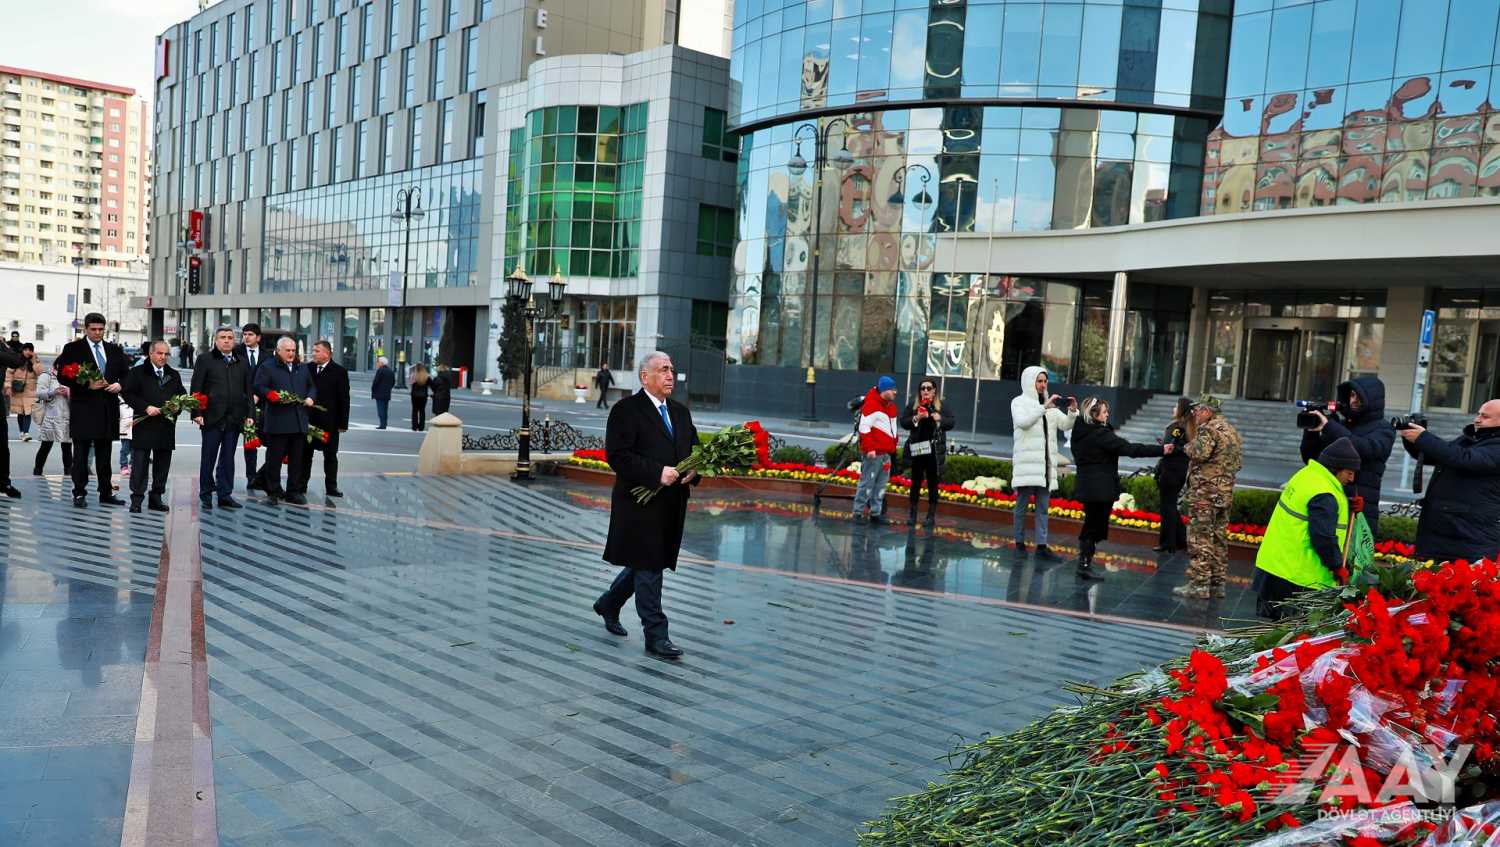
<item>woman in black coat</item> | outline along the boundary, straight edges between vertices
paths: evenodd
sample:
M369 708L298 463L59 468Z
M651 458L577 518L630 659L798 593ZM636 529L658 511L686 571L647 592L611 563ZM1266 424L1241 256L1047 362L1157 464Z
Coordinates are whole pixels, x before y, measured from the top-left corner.
M1187 475L1189 460L1184 448L1193 435L1192 402L1188 397L1180 397L1175 407L1173 419L1164 432L1163 444L1173 444L1174 450L1159 461L1154 475L1160 497L1160 511L1161 525L1158 545L1153 549L1157 552L1170 553L1186 550L1186 529L1181 519L1178 503Z
M433 417L448 412L451 404L452 371L440 365L430 377L428 381L430 387Z
M1140 444L1131 443L1116 435L1108 422L1109 407L1107 402L1096 398L1087 398L1080 407L1081 414L1072 432L1071 445L1077 471L1074 497L1083 502L1085 515L1079 538L1080 552L1076 575L1083 579L1103 579L1102 575L1093 570L1092 561L1097 542L1107 538L1111 509L1120 492L1118 461L1121 456L1142 458L1170 454L1174 449L1172 445Z
M428 373L425 365L419 364L412 369L411 375L410 396L412 408L411 425L413 431L424 431L426 407L429 391L429 384Z
M917 398L899 415L898 422L902 428L911 432L904 449L905 458L909 464L910 490L910 522L915 525L922 482L926 478L929 503L925 521L928 525L934 524L936 506L939 499L939 484L946 457L946 433L956 425L956 419L951 408L944 408L935 383L929 379L923 379L919 386Z

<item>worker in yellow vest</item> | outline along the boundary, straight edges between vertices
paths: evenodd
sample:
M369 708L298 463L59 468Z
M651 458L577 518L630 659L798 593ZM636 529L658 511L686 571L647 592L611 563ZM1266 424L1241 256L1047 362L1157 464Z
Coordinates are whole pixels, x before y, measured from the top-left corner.
M1360 466L1360 456L1348 438L1338 438L1290 478L1282 491L1256 557L1255 587L1258 594L1257 612L1276 621L1283 615L1277 604L1304 590L1339 586L1339 571L1343 569L1351 524L1351 503L1346 490L1352 486Z

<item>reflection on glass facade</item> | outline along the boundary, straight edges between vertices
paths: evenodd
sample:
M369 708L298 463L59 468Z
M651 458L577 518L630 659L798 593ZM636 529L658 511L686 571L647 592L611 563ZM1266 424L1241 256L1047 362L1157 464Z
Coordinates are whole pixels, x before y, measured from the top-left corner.
M482 160L473 159L269 196L266 200L266 227L261 292L306 292L383 289L387 286L389 272L403 270L406 223L390 219L398 191L413 185L420 187L424 216L410 223L410 257L407 288L466 287L476 285L483 167Z
M1495 43L1500 0L1322 0L1300 3L1236 2L1223 123L1210 134L1202 203L1204 214L1272 209L1500 195L1500 116L1493 105L1500 100L1500 51Z
M511 130L505 201L507 210L506 268L514 267L524 254L527 273L549 275L555 270L569 276L632 277L639 271L642 188L648 103L625 106L564 106L539 109L528 113L525 127Z
M1151 3L1009 2L895 0L754 0L737 4L732 70L740 101L730 120L742 128L737 236L728 344L731 362L871 371L890 369L1009 380L1040 357L1064 377L1103 381L1109 284L1029 280L934 266L937 244L944 235L1024 232L1144 223L1198 215L1207 135L1219 121L1230 19L1228 2L1173 0ZM1127 385L1168 390L1180 388L1187 326L1186 297L1141 286L1127 319ZM995 254L988 267L1003 272L1003 255Z
M1220 112L1222 106L1225 53L1229 42L1230 0L1155 0L1151 2L1084 2L1066 0L741 0L737 3L730 76L740 91L732 121L736 126L825 107L857 107L876 102L910 102L943 98L1018 98L1103 101Z

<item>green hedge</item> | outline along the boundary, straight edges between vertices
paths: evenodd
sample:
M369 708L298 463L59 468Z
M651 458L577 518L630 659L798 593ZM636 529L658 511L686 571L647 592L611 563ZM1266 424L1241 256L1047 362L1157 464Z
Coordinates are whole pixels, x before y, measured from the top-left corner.
M1268 524L1280 495L1279 491L1247 489L1235 491L1228 521L1235 523L1251 523L1263 525Z
M1161 499L1157 484L1152 477L1144 476L1122 479L1122 487L1124 491L1131 494L1135 498L1137 510L1160 513Z
M832 468L840 466L842 456L846 453L851 457L851 461L858 457L854 456L858 448L852 442L848 443L841 442L830 445L824 452L824 462L827 467Z
M1001 478L1008 483L1012 478L1012 465L1011 461L977 456L953 455L946 458L941 480L943 483L958 484L981 476Z
M771 453L772 462L783 463L794 463L812 465L816 463L816 455L814 451L804 446L788 444L781 447Z
M1383 515L1379 518L1377 540L1393 539L1409 544L1414 544L1416 535L1417 520L1409 517L1394 515Z

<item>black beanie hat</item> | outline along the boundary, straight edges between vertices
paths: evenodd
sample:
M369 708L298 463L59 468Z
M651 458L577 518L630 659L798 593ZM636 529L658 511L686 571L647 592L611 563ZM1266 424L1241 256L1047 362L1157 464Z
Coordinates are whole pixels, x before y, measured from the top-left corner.
M1317 459L1321 464L1333 471L1344 469L1358 471L1361 465L1360 457L1348 437L1340 437L1327 446L1319 455Z

